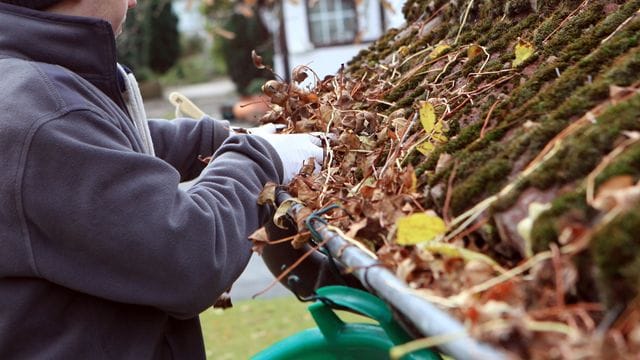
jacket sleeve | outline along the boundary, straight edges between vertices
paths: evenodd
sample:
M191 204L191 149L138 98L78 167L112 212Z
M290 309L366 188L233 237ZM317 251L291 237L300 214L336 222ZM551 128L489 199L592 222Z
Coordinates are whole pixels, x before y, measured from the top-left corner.
M190 180L198 176L205 166L203 162L198 160L199 156L206 157L211 156L229 136L229 125L228 121L216 120L206 116L199 120L183 118L168 120L154 119L149 121L149 126L156 155L176 168L180 172L181 181Z
M176 317L187 318L194 316L208 307L232 284L246 266L250 256L250 242L246 239L268 216L268 209L257 205L257 196L266 182L279 180L282 165L273 148L263 140L245 136L233 136L226 140L194 186L185 191L178 189L179 174L173 167L160 159L133 152L130 144L117 125L102 119L96 114L81 110L43 124L38 128L27 147L20 194L28 232L27 240L33 252L34 271L40 276L59 285L108 300L156 307Z

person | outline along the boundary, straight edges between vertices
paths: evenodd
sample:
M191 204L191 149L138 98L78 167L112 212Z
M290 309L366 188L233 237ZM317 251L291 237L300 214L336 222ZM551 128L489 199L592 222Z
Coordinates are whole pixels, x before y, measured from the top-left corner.
M119 34L128 9L136 6L136 0L0 0L0 198L0 359L197 359L205 356L198 314L212 305L243 271L249 259L251 244L246 238L268 218L270 210L257 204L257 197L266 182L287 183L309 157L321 162L322 150L317 140L308 134L280 135L276 134L246 135L230 133L227 123L206 117L201 119L145 120L134 78L115 62L115 34ZM193 186L183 191L178 185L181 181L198 177ZM198 158L212 155L212 160L206 165Z

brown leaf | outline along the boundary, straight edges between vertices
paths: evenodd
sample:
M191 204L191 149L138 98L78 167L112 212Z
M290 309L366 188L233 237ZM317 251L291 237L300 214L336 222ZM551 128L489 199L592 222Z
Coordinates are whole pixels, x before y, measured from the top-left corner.
M297 66L293 69L292 73L292 77L295 82L300 83L304 81L308 76L306 72L307 68L304 66Z
M249 240L253 242L252 250L258 254L262 254L264 247L268 245L269 239L265 227L261 227L249 236Z
M348 230L345 235L351 238L355 238L358 232L362 229L366 227L368 220L367 218L362 218L362 219L356 222L354 222L350 225Z
M304 233L302 234L300 233L296 235L292 241L292 247L296 249L300 249L306 245L311 237L309 233Z
M300 200L296 198L289 198L281 203L280 205L276 210L273 220L275 225L282 229L289 229L285 224L285 220L288 215L289 211L291 207L297 204L303 204Z
M307 183L303 178L298 176L294 179L292 184L290 184L289 189L290 193L302 202L305 203L310 200L317 198L318 196L317 192L311 189Z
M315 169L315 160L313 157L309 157L303 164L303 166L300 172L302 174L307 176L311 176L314 173Z
M228 291L224 293L216 300L216 301L213 306L213 308L218 308L223 309L232 308L233 306L230 295L229 291Z
M256 68L259 69L264 69L265 67L265 65L263 63L263 59L260 55L259 56L255 50L252 50L251 54L253 63Z
M276 194L277 184L271 182L267 182L258 197L257 203L260 205L275 205Z
M618 207L625 209L630 207L640 199L640 187L633 185L633 178L629 175L622 175L609 179L599 187L593 203L593 207L602 211L608 211Z
M313 211L309 208L305 206L298 209L295 214L295 219L298 231L302 231L306 228L305 222L307 218L311 215Z

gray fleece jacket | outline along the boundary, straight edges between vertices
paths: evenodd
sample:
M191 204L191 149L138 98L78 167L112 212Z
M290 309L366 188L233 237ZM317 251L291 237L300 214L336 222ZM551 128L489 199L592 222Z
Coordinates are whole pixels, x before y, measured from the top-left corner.
M0 3L0 359L192 359L205 358L198 317L239 275L250 258L250 244L246 237L268 217L268 210L256 204L257 195L267 181L279 181L282 171L280 160L268 143L256 138L229 135L225 125L208 118L194 120L151 121L150 127L157 158L143 154L139 136L127 114L118 86L114 37L109 23L100 20L59 16ZM179 190L178 182L195 177L202 171L197 183L187 191ZM197 156L215 153L213 162L205 168Z

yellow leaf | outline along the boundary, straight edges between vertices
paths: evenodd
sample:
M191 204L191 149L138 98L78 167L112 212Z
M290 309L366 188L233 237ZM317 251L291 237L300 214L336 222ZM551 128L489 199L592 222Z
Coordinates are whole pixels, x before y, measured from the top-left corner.
M484 52L481 46L476 44L471 44L467 49L467 57L470 59L472 59L480 55Z
M436 117L435 110L432 104L427 101L422 101L419 111L420 122L427 133L431 133L435 129L436 125Z
M446 226L443 220L435 214L421 213L413 213L415 214L400 218L396 221L397 229L397 238L396 242L400 245L414 245L423 242L432 240L445 233Z
M434 144L444 142L448 139L443 133L443 126L441 121L437 121L435 110L432 104L427 101L422 101L419 111L419 115L420 121L426 133L431 135L431 138L416 146L416 149L423 154L427 155L432 152L435 146Z
M424 244L423 249L433 253L436 253L444 256L461 258L467 261L479 261L487 264L496 270L502 273L507 271L499 265L499 264L489 257L481 253L447 243L437 242L431 242Z
M434 49L429 55L429 59L435 59L439 57L444 53L451 48L449 45L443 44L438 44L440 45L436 45Z
M427 156L432 152L435 147L435 145L434 145L427 140L416 146L416 150L423 154L423 155Z
M523 63L528 58L533 55L534 51L534 46L530 43L522 39L518 39L518 44L516 44L514 52L515 52L515 59L512 63L512 67L516 67Z
M437 143L441 143L446 141L448 139L447 138L442 132L442 126L439 122L439 124L437 124L438 131L433 133L432 134L431 141Z

